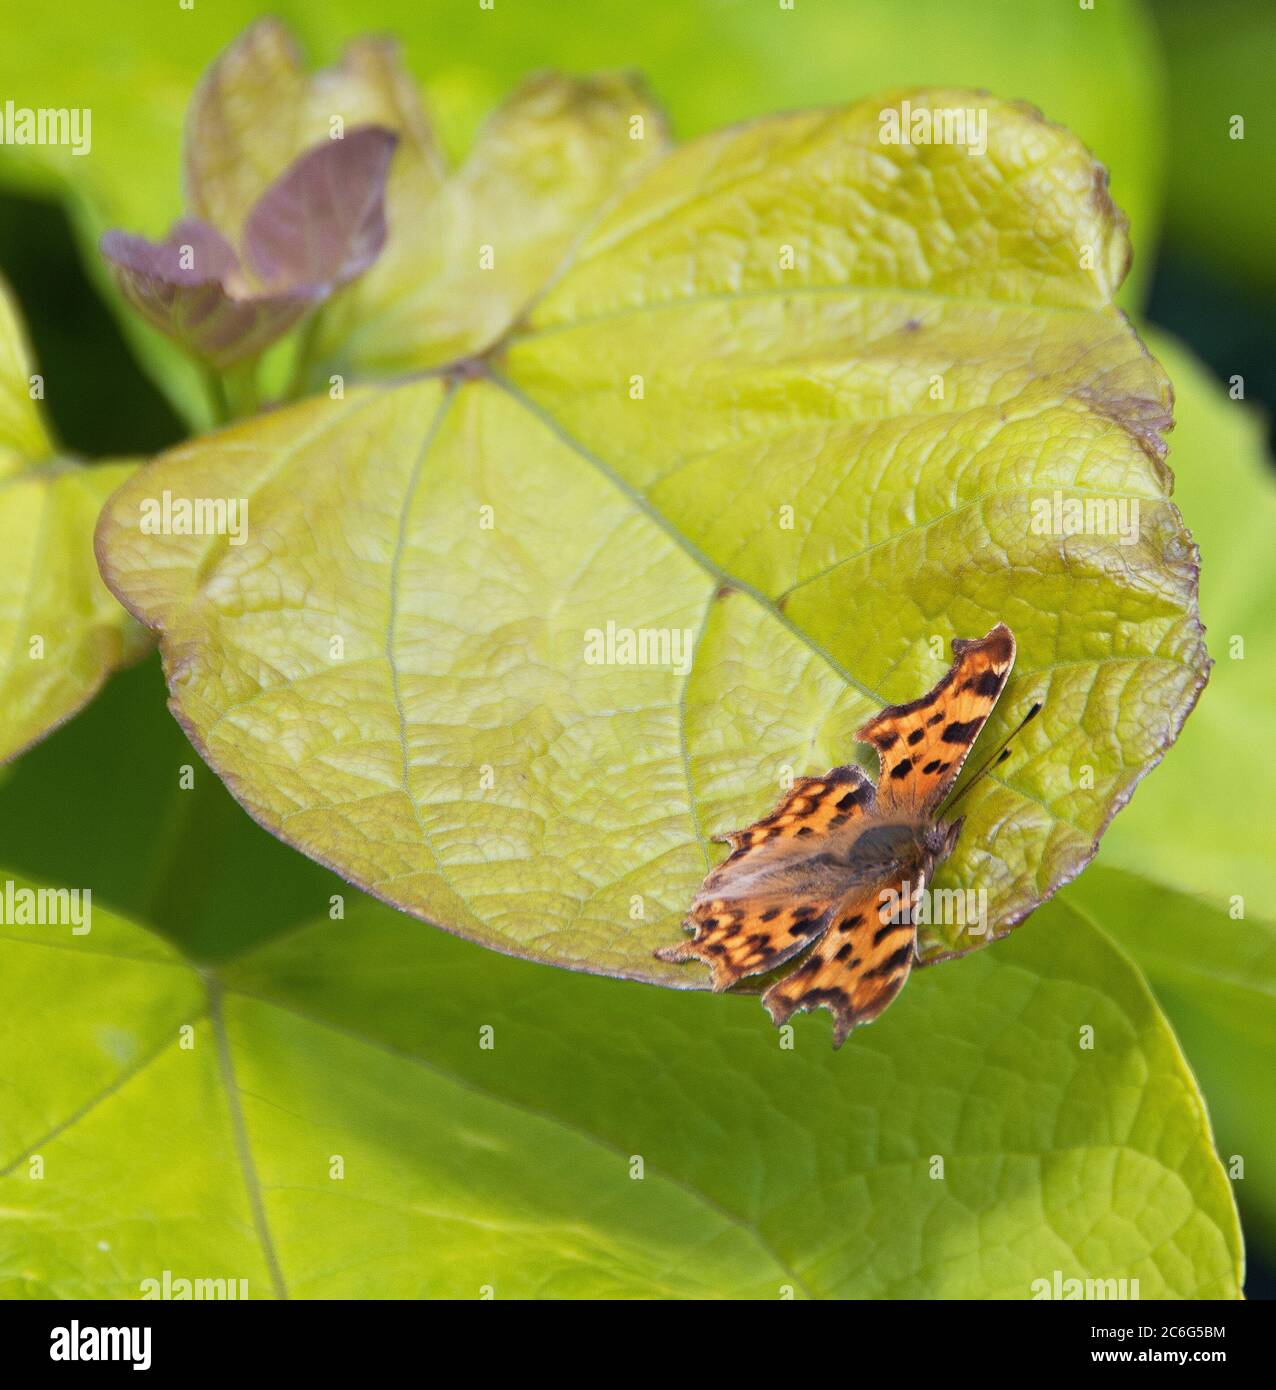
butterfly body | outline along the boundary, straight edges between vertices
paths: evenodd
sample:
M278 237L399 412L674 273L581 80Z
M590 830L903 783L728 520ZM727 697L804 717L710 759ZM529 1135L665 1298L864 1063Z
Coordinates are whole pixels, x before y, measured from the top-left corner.
M870 878L875 880L895 868L913 867L929 871L937 860L951 852L949 841L950 827L921 821L877 821L867 816L862 828L845 846L818 851L818 857L832 864L843 865L850 871L850 883Z
M763 851L759 851L736 874L724 875L706 888L708 897L730 903L764 894L792 894L819 886L835 897L862 883L879 881L897 871L928 877L935 864L951 852L949 827L917 821L877 821L870 813L849 828L833 831L820 842L776 839Z
M878 1016L905 984L918 948L912 910L940 863L952 853L964 822L938 815L976 737L997 701L1014 660L1015 642L1008 628L1000 624L978 641L953 640L954 664L936 686L919 700L882 709L856 735L877 749L881 768L876 786L855 763L796 781L769 817L724 837L733 848L727 858L708 874L686 917L695 937L656 953L667 961L699 960L710 966L714 990L723 990L746 976L768 972L810 948L801 964L766 990L762 1000L778 1026L797 1011L822 1006L834 1014L834 1043L839 1046L851 1029Z

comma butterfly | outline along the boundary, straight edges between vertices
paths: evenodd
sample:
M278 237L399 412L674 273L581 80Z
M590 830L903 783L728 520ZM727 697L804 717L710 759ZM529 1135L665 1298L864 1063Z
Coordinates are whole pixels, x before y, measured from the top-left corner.
M906 704L885 707L857 731L857 739L875 746L881 766L876 788L858 765L841 766L822 776L798 778L770 816L721 838L731 843L731 854L705 878L684 922L695 937L655 953L670 963L696 959L710 966L714 991L770 970L810 947L804 962L768 988L761 999L778 1027L798 1011L826 1006L834 1016L834 1047L839 1047L854 1026L874 1020L903 988L920 947L911 912L938 865L953 852L965 818L945 819L948 810L989 768L1009 755L1008 741L942 809L970 750L998 700L1015 658L1015 640L1009 628L1001 623L979 640L953 639L953 666L927 694ZM1040 711L1034 704L1019 729Z

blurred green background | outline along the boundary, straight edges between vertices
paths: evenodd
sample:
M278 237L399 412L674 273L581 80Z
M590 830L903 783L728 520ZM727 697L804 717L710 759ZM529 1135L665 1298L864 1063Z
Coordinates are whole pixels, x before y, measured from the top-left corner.
M187 434L179 409L148 374L154 344L108 305L91 243L106 224L157 234L179 210L178 135L186 98L203 65L254 17L277 12L294 25L313 63L334 60L345 37L370 30L396 33L453 153L462 152L478 120L530 69L634 67L644 72L680 138L762 112L850 100L883 88L916 83L961 84L1027 100L1077 132L1111 170L1113 199L1130 216L1136 261L1121 300L1138 325L1164 331L1152 337L1179 391L1180 428L1170 460L1180 471L1179 501L1203 551L1203 610L1218 669L1181 742L1111 829L1101 860L1218 901L1247 890L1256 916L1265 915L1272 856L1257 840L1271 815L1270 754L1235 749L1231 770L1220 761L1242 705L1271 697L1270 533L1275 488L1266 445L1276 393L1276 272L1267 237L1276 191L1271 55L1276 52L1276 6L1228 0L1223 3L1043 0L798 0L790 10L771 0L596 0L587 7L500 2L497 13L439 0L287 0L274 6L236 0L181 11L174 0L73 4L24 12L20 40L0 48L0 90L19 104L93 106L96 146L91 160L0 150L0 269L16 289L49 390L48 409L66 446L89 457L154 452ZM169 929L193 953L213 959L235 948L237 923L266 915L279 933L310 915L338 881L256 828L206 773L195 796L177 794L176 767L199 761L166 711L157 659L115 678L92 708L0 776L0 861L35 878L93 881L104 903ZM1211 1048L1210 1025L1153 978L1209 1098L1224 1154L1271 1098L1271 1067ZM1237 1186L1249 1245L1249 1296L1276 1294L1276 1226L1270 1175L1258 1202ZM1226 639L1240 632L1251 646L1243 681L1227 672ZM34 70L30 53L56 53L56 66ZM1243 891L1228 876L1249 857ZM1242 799L1234 779L1249 775L1256 789Z

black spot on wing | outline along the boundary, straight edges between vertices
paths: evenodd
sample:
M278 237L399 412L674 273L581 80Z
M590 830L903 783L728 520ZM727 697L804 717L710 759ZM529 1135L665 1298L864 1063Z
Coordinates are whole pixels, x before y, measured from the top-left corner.
M843 989L836 987L809 990L801 996L800 1003L804 1007L813 1009L822 1005L835 1009L839 1007L845 1007L848 1003L848 997Z
M943 742L958 744L968 744L973 741L982 725L983 720L978 719L969 721L955 721L945 727L942 736Z
M881 978L890 976L908 964L913 948L911 944L905 944L884 961L866 973L866 978L871 977Z
M910 774L914 766L911 758L903 758L891 770L890 776L894 780L898 780Z
M998 695L1004 682L1006 673L999 674L992 670L986 670L977 677L970 680L964 684L963 689L972 689L979 695L990 699Z

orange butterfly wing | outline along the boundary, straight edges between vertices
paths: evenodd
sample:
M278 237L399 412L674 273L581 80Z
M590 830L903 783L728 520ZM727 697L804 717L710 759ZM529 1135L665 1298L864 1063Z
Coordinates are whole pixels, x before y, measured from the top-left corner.
M871 809L874 788L862 769L851 765L830 770L825 776L799 778L770 815L741 830L720 836L732 845L732 853L707 876L683 924L694 931L693 939L656 951L658 958L675 963L696 958L711 967L713 989L723 990L746 976L762 973L787 960L825 930L828 914L844 891L845 871L812 863L816 844Z
M1015 659L1015 640L1008 627L1001 623L980 640L953 639L954 663L946 675L925 695L909 703L884 708L860 728L855 737L877 748L881 765L875 802L881 815L904 814L920 818L933 816L955 781L970 750L996 704Z
M924 874L919 863L908 880L904 873L852 888L831 913L827 931L803 963L764 992L762 1001L777 1027L782 1025L796 1012L826 1006L834 1017L833 1046L839 1048L853 1027L875 1019L904 987L915 957L915 928L910 917L912 906L924 885Z
M719 868L745 858L749 852L775 839L798 839L827 834L868 811L873 804L873 786L864 771L855 764L833 769L822 777L798 777L772 813L747 827L714 837L731 843L733 852Z

